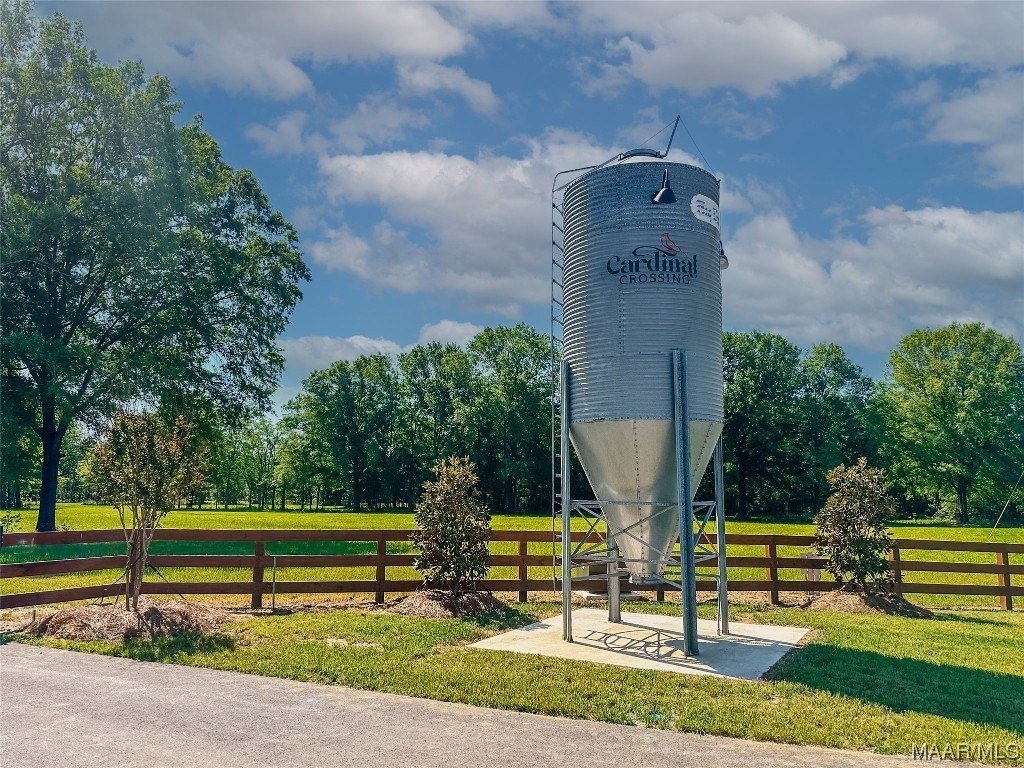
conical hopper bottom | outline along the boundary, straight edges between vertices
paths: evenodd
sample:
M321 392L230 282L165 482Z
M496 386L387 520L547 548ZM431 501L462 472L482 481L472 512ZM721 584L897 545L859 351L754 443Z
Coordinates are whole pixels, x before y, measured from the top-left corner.
M622 419L572 423L570 429L571 440L592 487L599 500L613 538L634 582L640 584L657 580L664 572L668 552L678 535L679 518L677 509L675 429L673 420L639 419ZM707 467L722 429L722 422L690 420L691 481L694 494ZM658 506L639 504L635 502L660 502ZM674 509L656 514L670 504Z

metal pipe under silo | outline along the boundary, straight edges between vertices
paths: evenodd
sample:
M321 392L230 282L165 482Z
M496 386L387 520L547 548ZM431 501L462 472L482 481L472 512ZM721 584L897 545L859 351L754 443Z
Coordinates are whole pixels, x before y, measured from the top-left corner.
M699 655L697 633L696 600L696 579L693 540L693 512L691 487L689 426L686 379L686 352L676 349L672 354L673 367L677 497L678 501L682 611L684 654L688 656Z
M562 516L562 591L563 613L563 641L572 642L572 621L571 610L572 588L572 571L571 556L572 552L571 529L571 491L570 474L571 470L569 428L569 381L570 369L564 357L561 361L560 376L560 404L561 420L560 443L561 502Z
M607 565L608 588L607 593L609 612L609 622L614 623L621 623L621 600L618 564L619 560L618 549L615 544L614 538L608 536L608 542L609 557Z
M716 543L718 567L718 627L720 635L729 635L728 597L726 539L726 527L724 501L724 463L723 440L720 436L715 448L714 463L715 504L716 518Z

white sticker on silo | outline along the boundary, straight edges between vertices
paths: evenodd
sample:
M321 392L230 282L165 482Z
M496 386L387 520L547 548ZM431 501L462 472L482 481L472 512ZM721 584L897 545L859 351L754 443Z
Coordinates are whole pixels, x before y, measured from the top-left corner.
M691 201L691 210L696 218L711 224L717 229L719 228L719 207L712 199L702 194L696 194Z

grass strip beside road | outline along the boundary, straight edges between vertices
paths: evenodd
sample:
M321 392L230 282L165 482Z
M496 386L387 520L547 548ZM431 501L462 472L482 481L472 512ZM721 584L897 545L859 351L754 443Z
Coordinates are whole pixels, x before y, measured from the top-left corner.
M808 626L814 630L807 645L794 651L770 671L768 681L749 682L630 669L574 661L467 648L476 639L553 614L559 609L551 603L533 603L474 620L428 620L373 611L345 610L247 618L226 626L221 634L122 644L45 641L51 646L390 692L497 708L765 740L908 754L915 743L1019 744L1024 738L1024 615L989 612L943 612L930 619L792 609L733 607L733 620ZM672 613L678 606L639 603L629 610ZM710 619L712 606L700 607Z

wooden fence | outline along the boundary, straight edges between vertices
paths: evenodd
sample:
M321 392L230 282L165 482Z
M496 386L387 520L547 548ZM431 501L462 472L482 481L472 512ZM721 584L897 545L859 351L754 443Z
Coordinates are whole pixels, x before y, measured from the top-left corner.
M411 531L338 529L322 530L249 530L158 529L154 541L252 543L253 554L153 554L149 563L156 568L238 568L251 570L251 581L145 581L143 594L187 594L250 595L252 608L261 608L266 594L337 593L373 593L377 602L383 602L387 593L407 593L422 586L419 579L389 578L388 568L413 566L414 553L388 553L389 542L409 549ZM999 597L1002 609L1013 610L1013 597L1024 597L1024 586L1014 586L1013 576L1024 576L1024 564L1011 564L1011 555L1024 555L1024 544L910 539L897 539L889 557L898 592ZM767 592L776 603L781 592L818 592L836 588L835 582L810 580L806 577L823 568L825 560L809 556L779 556L779 547L811 547L812 536L764 534L727 534L727 546L763 547L764 555L729 555L729 568L764 570L764 579L729 579L729 591ZM515 567L516 578L487 578L480 583L481 588L497 592L517 592L519 601L526 601L530 592L552 592L553 579L531 576L529 568L552 565L552 554L530 554L530 546L553 545L551 531L492 531L492 541L516 544L514 554L492 554L493 567ZM53 560L38 560L0 564L0 579L74 574L125 568L125 554ZM125 542L122 530L117 529L40 533L0 533L0 548ZM0 595L0 609L123 595L124 583L116 583ZM267 545L286 542L361 542L368 548L375 543L375 551L364 554L267 554ZM276 580L277 569L373 567L373 579L289 581ZM994 562L961 562L906 558L907 551L988 553ZM923 573L994 575L996 584L912 581L908 575ZM780 579L780 569L800 569L803 579ZM698 590L714 591L713 581L698 580ZM580 588L602 589L601 581L581 582ZM584 533L574 533L574 540L582 540ZM715 536L710 533L705 540L714 544ZM641 588L662 593L664 588ZM713 560L701 566L717 567Z

